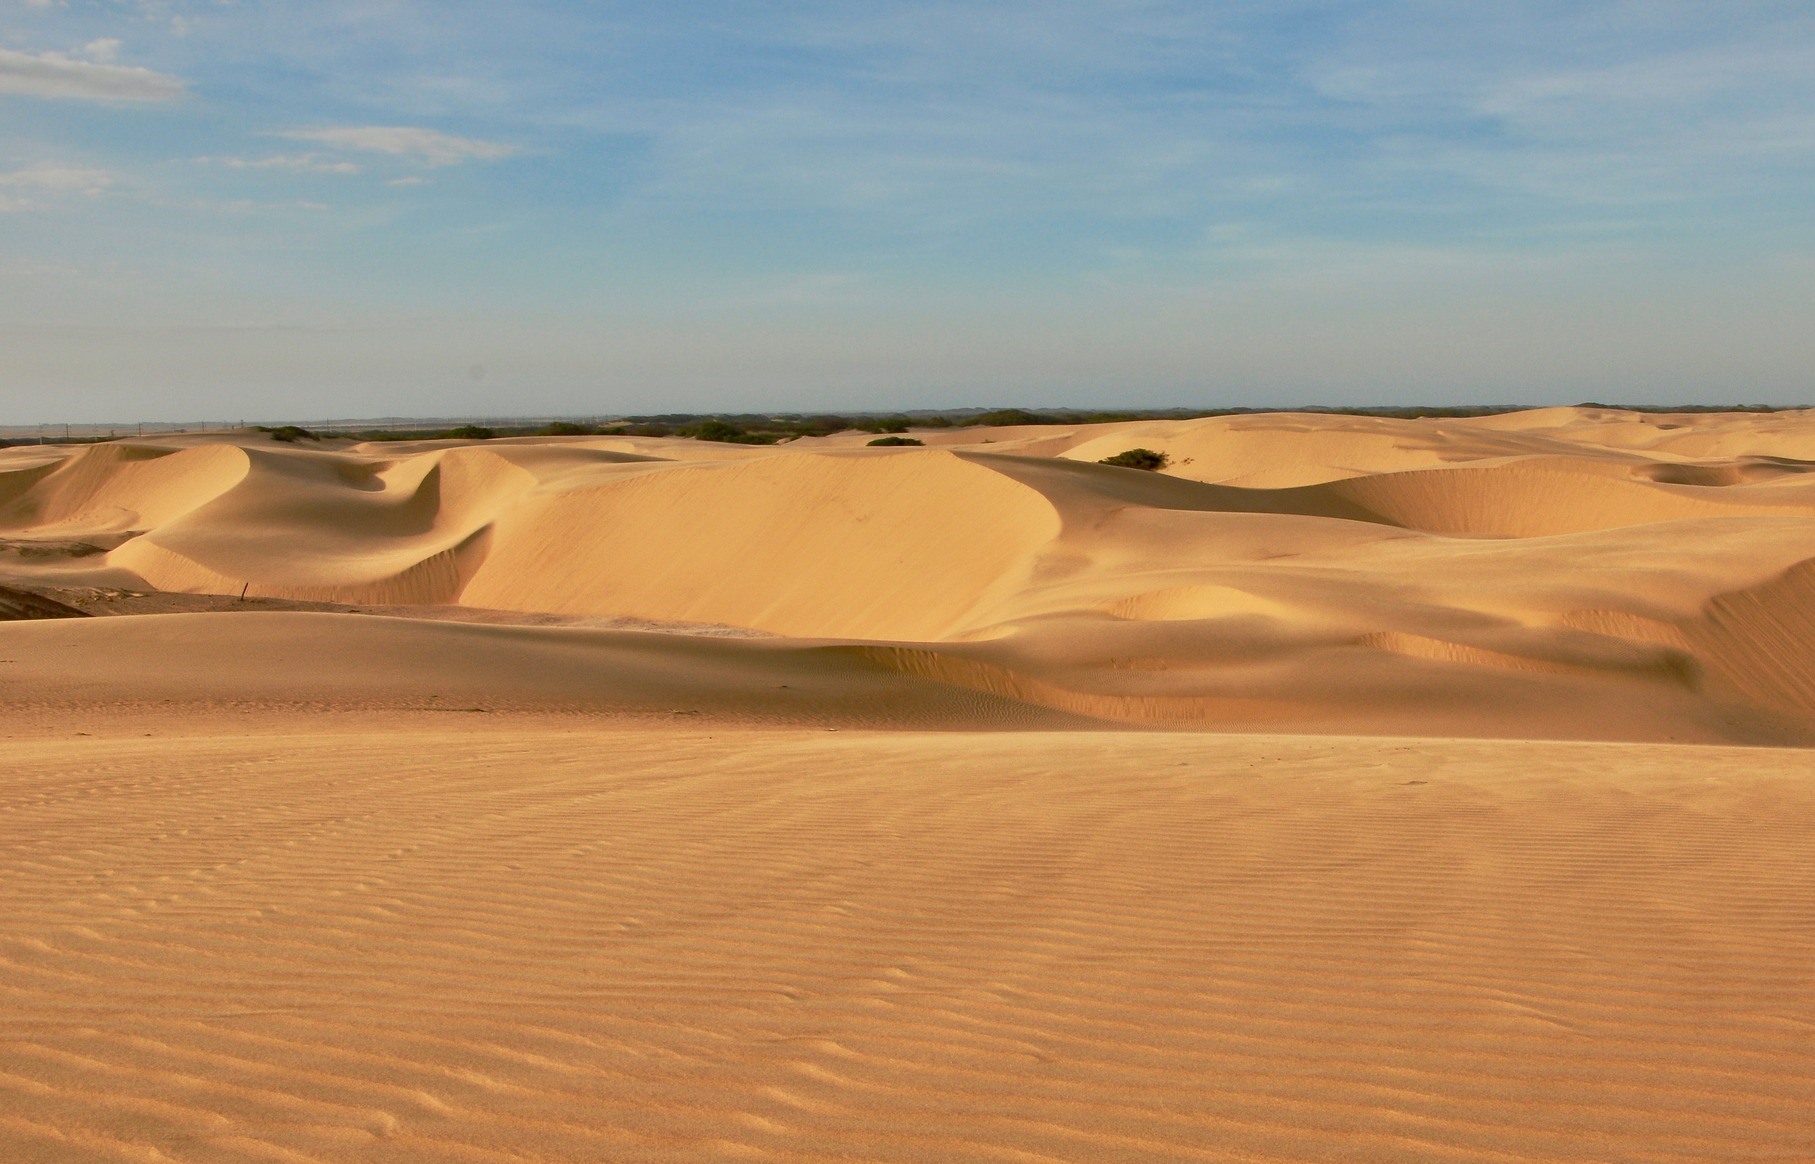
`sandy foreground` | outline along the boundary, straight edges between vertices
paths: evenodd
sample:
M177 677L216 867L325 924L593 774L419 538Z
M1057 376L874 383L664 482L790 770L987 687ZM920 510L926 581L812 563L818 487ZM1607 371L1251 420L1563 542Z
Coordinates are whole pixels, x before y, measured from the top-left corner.
M1648 416L1590 407L1441 422L1284 415L1095 426L925 431L926 448L868 449L859 433L766 448L623 438L279 445L258 434L0 449L0 1161L696 1160L1810 1161L1815 1155L1815 414ZM1159 475L1094 463L1131 446L1171 456Z
M1 790L0 1143L8 1160L1754 1160L1815 1159L1815 758L1801 751L1604 744L1105 733L895 733L603 728L567 718L219 714L171 728L129 718L84 738L48 720L9 740Z

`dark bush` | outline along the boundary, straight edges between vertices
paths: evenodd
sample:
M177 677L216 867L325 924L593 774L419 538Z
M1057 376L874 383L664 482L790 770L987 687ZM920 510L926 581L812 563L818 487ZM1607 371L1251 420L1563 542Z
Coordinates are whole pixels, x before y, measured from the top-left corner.
M925 442L916 438L900 436L884 436L867 442L869 446L922 446Z
M747 434L737 426L722 421L709 419L694 425L692 435L697 439L707 441L733 443Z
M596 430L591 426L559 421L549 423L542 431L543 435L554 436L575 436L594 435Z
M680 435L691 436L698 440L722 443L755 444L764 445L776 443L780 438L778 434L766 432L751 432L738 425L715 419L707 419L678 430Z
M855 427L850 420L841 416L825 415L815 415L797 418L772 418L764 423L786 434L798 437L823 437Z
M1133 448L1101 460L1097 463L1148 471L1156 471L1166 467L1170 463L1167 454L1143 448Z
M268 433L274 441L289 443L301 440L319 441L321 437L305 428L294 425L284 425L275 428L259 426L260 431Z
M1011 408L988 411L965 419L962 423L967 426L1004 426L1039 425L1059 423L1057 418L1035 413L1020 409Z
M468 424L453 429L447 434L450 438L476 440L486 440L493 439L496 435L494 430L486 427Z

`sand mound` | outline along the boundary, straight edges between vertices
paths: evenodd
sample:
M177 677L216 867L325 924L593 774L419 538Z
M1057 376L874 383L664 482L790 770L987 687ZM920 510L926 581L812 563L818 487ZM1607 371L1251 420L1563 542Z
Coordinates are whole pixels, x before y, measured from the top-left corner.
M1239 617L1247 615L1278 619L1291 618L1295 613L1291 607L1274 599L1226 586L1198 585L1174 587L1146 592L1117 600L1107 606L1106 612L1120 618L1144 621L1194 621Z
M854 646L582 628L507 626L339 614L256 612L238 614L183 614L0 624L0 654L10 710L79 708L102 704L118 711L236 707L369 711L537 711L639 718L701 717L693 722L861 727L1006 728L1088 726L1086 722L1034 703L906 676Z
M1815 418L1800 414L1658 418L1601 410L1550 411L1474 421L1271 415L1197 421L928 432L933 448L866 449L855 433L775 448L642 438L399 443L322 450L194 441L12 450L0 459L0 572L29 586L161 591L408 609L454 603L487 618L618 620L616 625L719 626L855 645L864 667L1037 711L1114 723L1318 730L1786 742L1815 729L1800 667L1795 567L1815 557L1815 477L1796 455ZM1092 463L1130 444L1171 450L1173 469L1151 474Z
M483 556L486 531L494 514L535 484L535 477L486 450L466 448L427 453L394 464L349 462L332 456L250 450L250 470L237 488L203 508L122 547L110 558L159 589L237 593L319 600L432 603L453 601Z
M1538 537L1717 516L1815 514L1815 497L1806 500L1747 490L1686 485L1663 485L1611 479L1601 473L1572 471L1515 463L1499 467L1431 470L1360 477L1328 485L1323 489L1368 511L1382 521L1412 529L1455 536Z
M912 457L785 454L716 462L675 463L605 450L517 446L439 448L393 460L264 448L156 450L143 463L186 470L133 474L137 460L79 454L61 467L29 470L43 476L14 507L22 516L41 492L59 503L39 511L41 532L152 524L107 559L157 589L346 602L467 604L527 611L734 624L784 633L907 638L941 636L1025 572L1030 558L1057 530L1057 518L1039 495L943 453ZM237 476L195 487L200 463L210 456L238 467Z
M1701 653L1747 695L1763 703L1815 716L1815 559L1800 564L1768 583L1715 597L1701 618L1691 623L1691 637Z
M1059 455L1078 460L1096 461L1132 447L1146 447L1169 455L1168 474L1194 480L1259 489L1281 489L1384 473L1394 473L1519 456L1580 455L1582 449L1542 433L1504 432L1464 427L1453 421L1299 414L1265 414L1199 420L1102 427L1113 431L1091 433Z
M1344 423L1320 423L1292 417L1247 417L1147 425L1095 436L1063 453L1069 459L1097 461L1132 447L1146 447L1169 455L1169 474L1193 480L1259 488L1280 488L1318 483L1370 473L1440 465L1446 460L1417 430L1388 421L1344 417Z
M735 624L787 634L846 637L935 638L959 628L976 609L1023 582L1030 557L1057 533L1058 517L1041 495L948 454L929 452L879 456L781 455L720 465L687 465L624 476L608 484L540 494L497 523L487 560L463 593L462 600L479 606Z
M73 453L59 463L9 472L0 477L0 529L31 529L43 536L66 531L88 533L151 529L175 520L233 488L248 473L248 454L235 446L220 444L177 450L154 446L124 443L89 446Z
M1649 455L1679 459L1706 460L1766 456L1815 461L1815 414L1808 410L1767 413L1708 413L1660 414L1591 407L1539 409L1451 422L1460 427L1551 439L1581 448L1641 451Z

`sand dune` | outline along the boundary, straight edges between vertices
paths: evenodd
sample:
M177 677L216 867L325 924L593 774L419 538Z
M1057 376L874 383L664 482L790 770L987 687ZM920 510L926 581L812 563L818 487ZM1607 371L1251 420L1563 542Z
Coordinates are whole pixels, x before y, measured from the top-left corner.
M1811 739L1815 693L1801 671L1801 591L1791 582L1815 552L1815 464L1803 462L1815 423L1806 413L1660 417L1596 409L1552 410L1464 421L1268 415L1115 425L928 432L929 449L868 449L858 433L770 448L620 437L291 448L260 439L8 450L0 468L0 573L50 596L80 586L400 607L446 605L539 616L718 624L818 641L902 645L867 657L919 680L1109 722L1457 734L1759 742ZM1161 475L1095 465L1097 456L1136 444L1170 451L1175 463Z
M1815 1160L1815 829L1815 414L1655 416L1584 407L1457 421L1270 415L1135 424L927 430L927 448L869 449L858 432L770 447L612 437L283 446L256 434L0 449L0 1161L775 1161L1644 1161ZM1161 474L1095 463L1135 445L1173 457Z
M886 455L783 455L722 465L687 465L644 470L597 486L546 494L497 524L490 553L461 598L488 607L723 622L786 634L880 638L938 638L966 625L966 615L1024 583L1030 561L1058 533L1059 515L1040 495L948 453L913 453Z

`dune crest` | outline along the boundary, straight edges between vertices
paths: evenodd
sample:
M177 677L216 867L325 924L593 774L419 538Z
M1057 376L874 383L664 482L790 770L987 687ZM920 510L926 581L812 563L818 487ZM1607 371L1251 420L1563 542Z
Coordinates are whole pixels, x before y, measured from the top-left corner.
M142 590L263 600L474 610L495 621L512 616L720 626L867 648L869 663L918 680L1105 722L1196 726L1268 723L1416 732L1784 742L1815 730L1808 573L1815 540L1815 424L1810 413L1654 416L1585 407L1459 420L1269 414L1130 424L928 430L928 448L868 448L860 432L770 447L631 437L282 446L261 438L11 449L0 455L0 569L13 584ZM1098 464L1101 456L1139 445L1170 453L1158 474Z
M1058 515L1040 494L943 452L874 456L785 454L718 465L685 464L648 470L593 485L542 493L499 522L490 555L461 596L464 602L487 607L728 623L781 633L820 637L939 638L963 628L968 616L1023 579L1030 561L1058 532Z
M59 462L0 472L0 529L28 531L40 536L74 533L89 534L151 530L174 521L236 487L248 474L251 459L245 450L225 443L178 449L125 443L93 445L73 452Z

